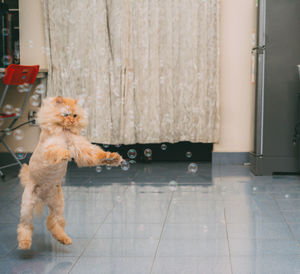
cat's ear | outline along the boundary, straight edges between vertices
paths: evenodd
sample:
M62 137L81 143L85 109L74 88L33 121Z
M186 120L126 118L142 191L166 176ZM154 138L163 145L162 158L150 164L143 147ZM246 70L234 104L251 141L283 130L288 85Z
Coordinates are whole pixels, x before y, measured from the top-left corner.
M55 101L58 105L59 104L63 103L63 97L59 96L55 98Z

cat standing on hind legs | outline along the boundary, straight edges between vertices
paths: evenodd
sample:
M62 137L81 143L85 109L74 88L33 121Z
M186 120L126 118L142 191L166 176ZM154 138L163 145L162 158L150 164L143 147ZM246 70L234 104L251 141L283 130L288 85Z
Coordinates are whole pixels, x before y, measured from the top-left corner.
M93 166L106 164L113 165L119 165L123 158L117 153L105 152L97 146L92 144L84 137L80 135L80 131L87 125L87 118L83 110L77 103L77 101L70 98L59 97L46 98L38 114L38 120L41 130L39 142L30 159L29 165L24 164L19 175L21 183L24 187L20 215L20 223L17 230L18 234L18 245L19 249L30 249L32 241L33 227L32 221L34 208L40 207L44 205L48 206L50 212L46 223L48 229L54 238L63 244L72 244L72 240L67 235L64 230L65 225L64 210L64 202L61 184L63 178L66 172L68 162L73 158L79 167L88 166Z

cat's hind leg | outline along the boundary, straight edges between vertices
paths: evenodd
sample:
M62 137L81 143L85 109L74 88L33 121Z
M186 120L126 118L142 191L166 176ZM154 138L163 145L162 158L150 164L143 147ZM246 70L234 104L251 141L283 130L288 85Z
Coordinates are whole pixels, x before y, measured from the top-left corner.
M72 240L68 237L64 230L65 224L66 224L64 216L64 202L62 189L60 185L57 185L54 194L48 202L47 202L50 212L49 216L47 218L47 227L50 232L55 239L63 244L69 245L72 244Z
M33 185L30 181L29 176L28 166L26 164L21 170L20 175L21 183L25 188L22 196L22 200L20 214L20 223L17 230L18 236L18 249L30 249L32 241L33 226L32 222L33 216L33 210L35 203L35 196L33 190Z

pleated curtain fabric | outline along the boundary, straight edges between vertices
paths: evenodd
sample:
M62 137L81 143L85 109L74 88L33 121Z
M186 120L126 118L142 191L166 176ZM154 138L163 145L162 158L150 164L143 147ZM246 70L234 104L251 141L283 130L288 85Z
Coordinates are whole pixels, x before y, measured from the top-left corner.
M89 126L86 134L90 140L97 143L117 144L152 143L185 141L198 142L217 142L219 135L219 0L86 0L43 0L45 25L46 46L45 50L48 57L49 72L48 85L48 96L55 96L59 95L77 98L89 114Z

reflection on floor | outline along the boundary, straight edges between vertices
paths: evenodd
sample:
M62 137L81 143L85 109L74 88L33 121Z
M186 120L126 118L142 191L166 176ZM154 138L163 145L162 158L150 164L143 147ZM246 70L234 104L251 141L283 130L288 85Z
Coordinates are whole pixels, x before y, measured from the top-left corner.
M240 166L214 166L204 163L198 165L198 172L194 174L187 173L187 163L153 163L151 164L136 164L127 171L116 168L109 170L103 169L99 173L93 168L78 169L70 166L64 184L66 225L66 230L73 240L73 246L64 246L56 242L49 234L44 225L46 213L42 219L35 219L35 232L31 251L20 251L16 249L16 233L22 189L16 177L0 183L0 273L128 273L132 274L155 273L168 274L219 273L300 273L300 178L296 176L278 176L256 177L251 174L248 167Z

